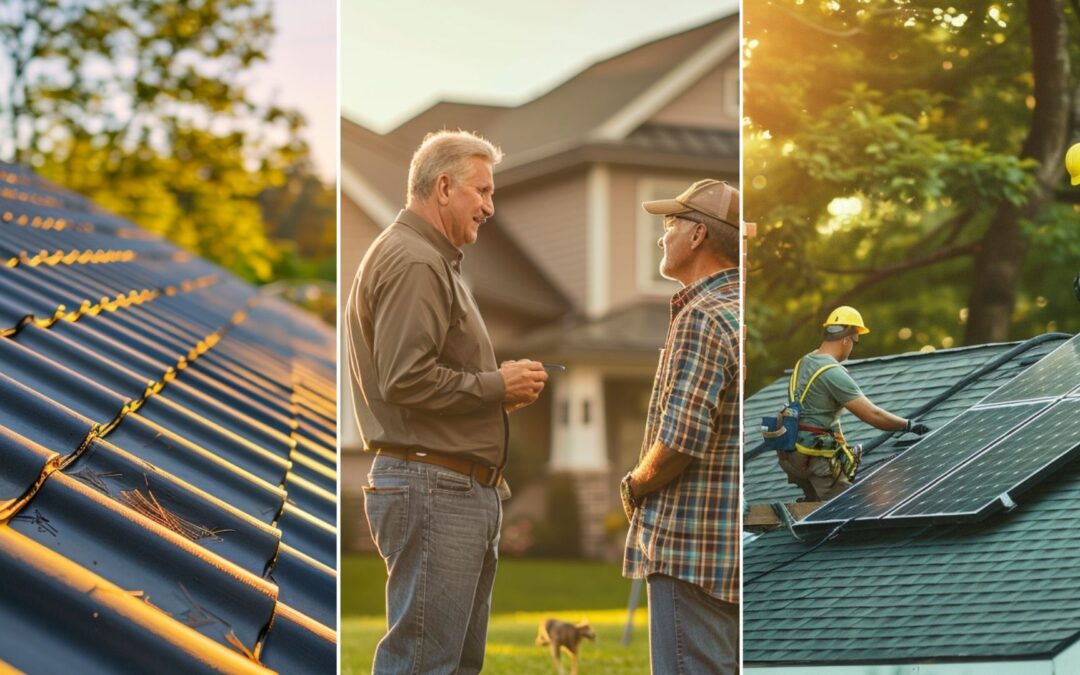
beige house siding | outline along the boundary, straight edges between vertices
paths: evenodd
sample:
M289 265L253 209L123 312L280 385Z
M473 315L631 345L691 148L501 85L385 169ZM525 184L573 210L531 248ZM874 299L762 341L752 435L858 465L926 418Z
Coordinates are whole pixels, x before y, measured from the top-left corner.
M572 301L576 309L584 308L587 290L586 251L586 181L584 172L576 171L542 182L534 182L499 191L496 177L496 218L504 229L552 282L561 291Z
M370 243L376 238L381 230L352 200L343 195L340 202L341 214L341 237L339 241L339 268L341 295L338 311L344 311L348 294L358 267ZM342 338L339 343L339 367L341 371L340 404L340 443L343 450L358 450L362 443L353 412L353 399L347 369L348 360L344 336L344 320L339 320ZM349 474L349 466L347 462L342 468L342 475L350 477L342 483L352 485L358 478Z
M738 129L738 57L728 60L712 70L691 87L657 112L649 121L658 124L706 128Z
M341 240L339 241L340 263L339 271L343 295L347 293L364 254L369 246L388 223L377 224L357 205L344 194L341 200Z

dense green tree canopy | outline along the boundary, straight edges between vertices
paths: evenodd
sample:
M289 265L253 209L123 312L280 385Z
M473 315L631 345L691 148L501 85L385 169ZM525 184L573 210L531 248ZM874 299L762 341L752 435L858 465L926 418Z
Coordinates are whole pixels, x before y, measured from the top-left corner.
M760 232L750 245L747 296L751 392L777 376L819 341L819 326L828 310L843 303L859 307L871 328L854 357L1028 337L1050 330L1080 330L1080 309L1069 284L1080 267L1080 193L1063 178L1062 158L1068 139L1076 137L1077 77L1070 67L1080 56L1080 42L1067 36L1080 34L1080 23L1071 6L1053 0L968 2L962 8L917 0L766 0L744 4L745 213Z
M242 77L249 67L264 60L272 31L270 0L12 0L0 6L0 159L28 164L44 175L169 238L253 280L268 280L289 253L267 236L259 195L286 184L287 174L308 152L298 133L304 121L297 113L251 100Z

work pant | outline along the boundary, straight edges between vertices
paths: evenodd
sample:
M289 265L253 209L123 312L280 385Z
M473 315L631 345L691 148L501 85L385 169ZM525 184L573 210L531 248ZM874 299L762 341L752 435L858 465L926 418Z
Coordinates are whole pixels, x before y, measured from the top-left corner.
M655 675L732 675L739 672L739 606L710 596L698 586L663 574L648 575L648 593L651 672Z
M373 668L374 675L394 673L479 673L483 664L492 589L498 560L497 551L502 514L501 504L495 488L483 486L470 477L436 466L379 455L374 462L365 491L365 510L377 548L387 565L386 608L388 631L377 646Z
M828 501L851 487L851 484L842 473L834 479L828 458L803 454L793 451L777 451L779 465L787 475L789 482L801 488L807 501L816 502Z

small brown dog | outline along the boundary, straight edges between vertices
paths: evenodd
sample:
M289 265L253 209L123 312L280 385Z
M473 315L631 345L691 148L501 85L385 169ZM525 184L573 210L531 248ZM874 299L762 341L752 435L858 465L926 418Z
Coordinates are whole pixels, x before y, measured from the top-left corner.
M564 673L561 662L561 650L564 649L569 653L571 661L571 675L578 675L578 649L580 641L584 638L595 641L596 637L586 618L581 623L575 624L551 618L540 623L536 642L537 646L549 646L552 659L559 675Z

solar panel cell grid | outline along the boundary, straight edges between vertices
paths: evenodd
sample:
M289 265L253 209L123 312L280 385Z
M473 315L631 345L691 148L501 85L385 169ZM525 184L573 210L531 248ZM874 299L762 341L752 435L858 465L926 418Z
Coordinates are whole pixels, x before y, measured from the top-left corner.
M906 500L917 494L965 459L974 455L1003 434L1048 405L1044 403L1031 403L1001 408L969 410L860 481L846 492L835 498L803 520L803 524L816 524L853 519L871 520L880 518Z
M1080 334L989 396L981 404L1026 400L1038 398L1055 398L1065 395L1076 388L1080 380Z
M891 517L926 516L938 514L966 514L979 515L1001 504L999 496L1008 492L1011 499L1017 498L1026 488L1073 457L1080 447L1080 399L1066 399L1057 403L1048 411L1007 436L972 463L961 468L940 483L899 509Z

